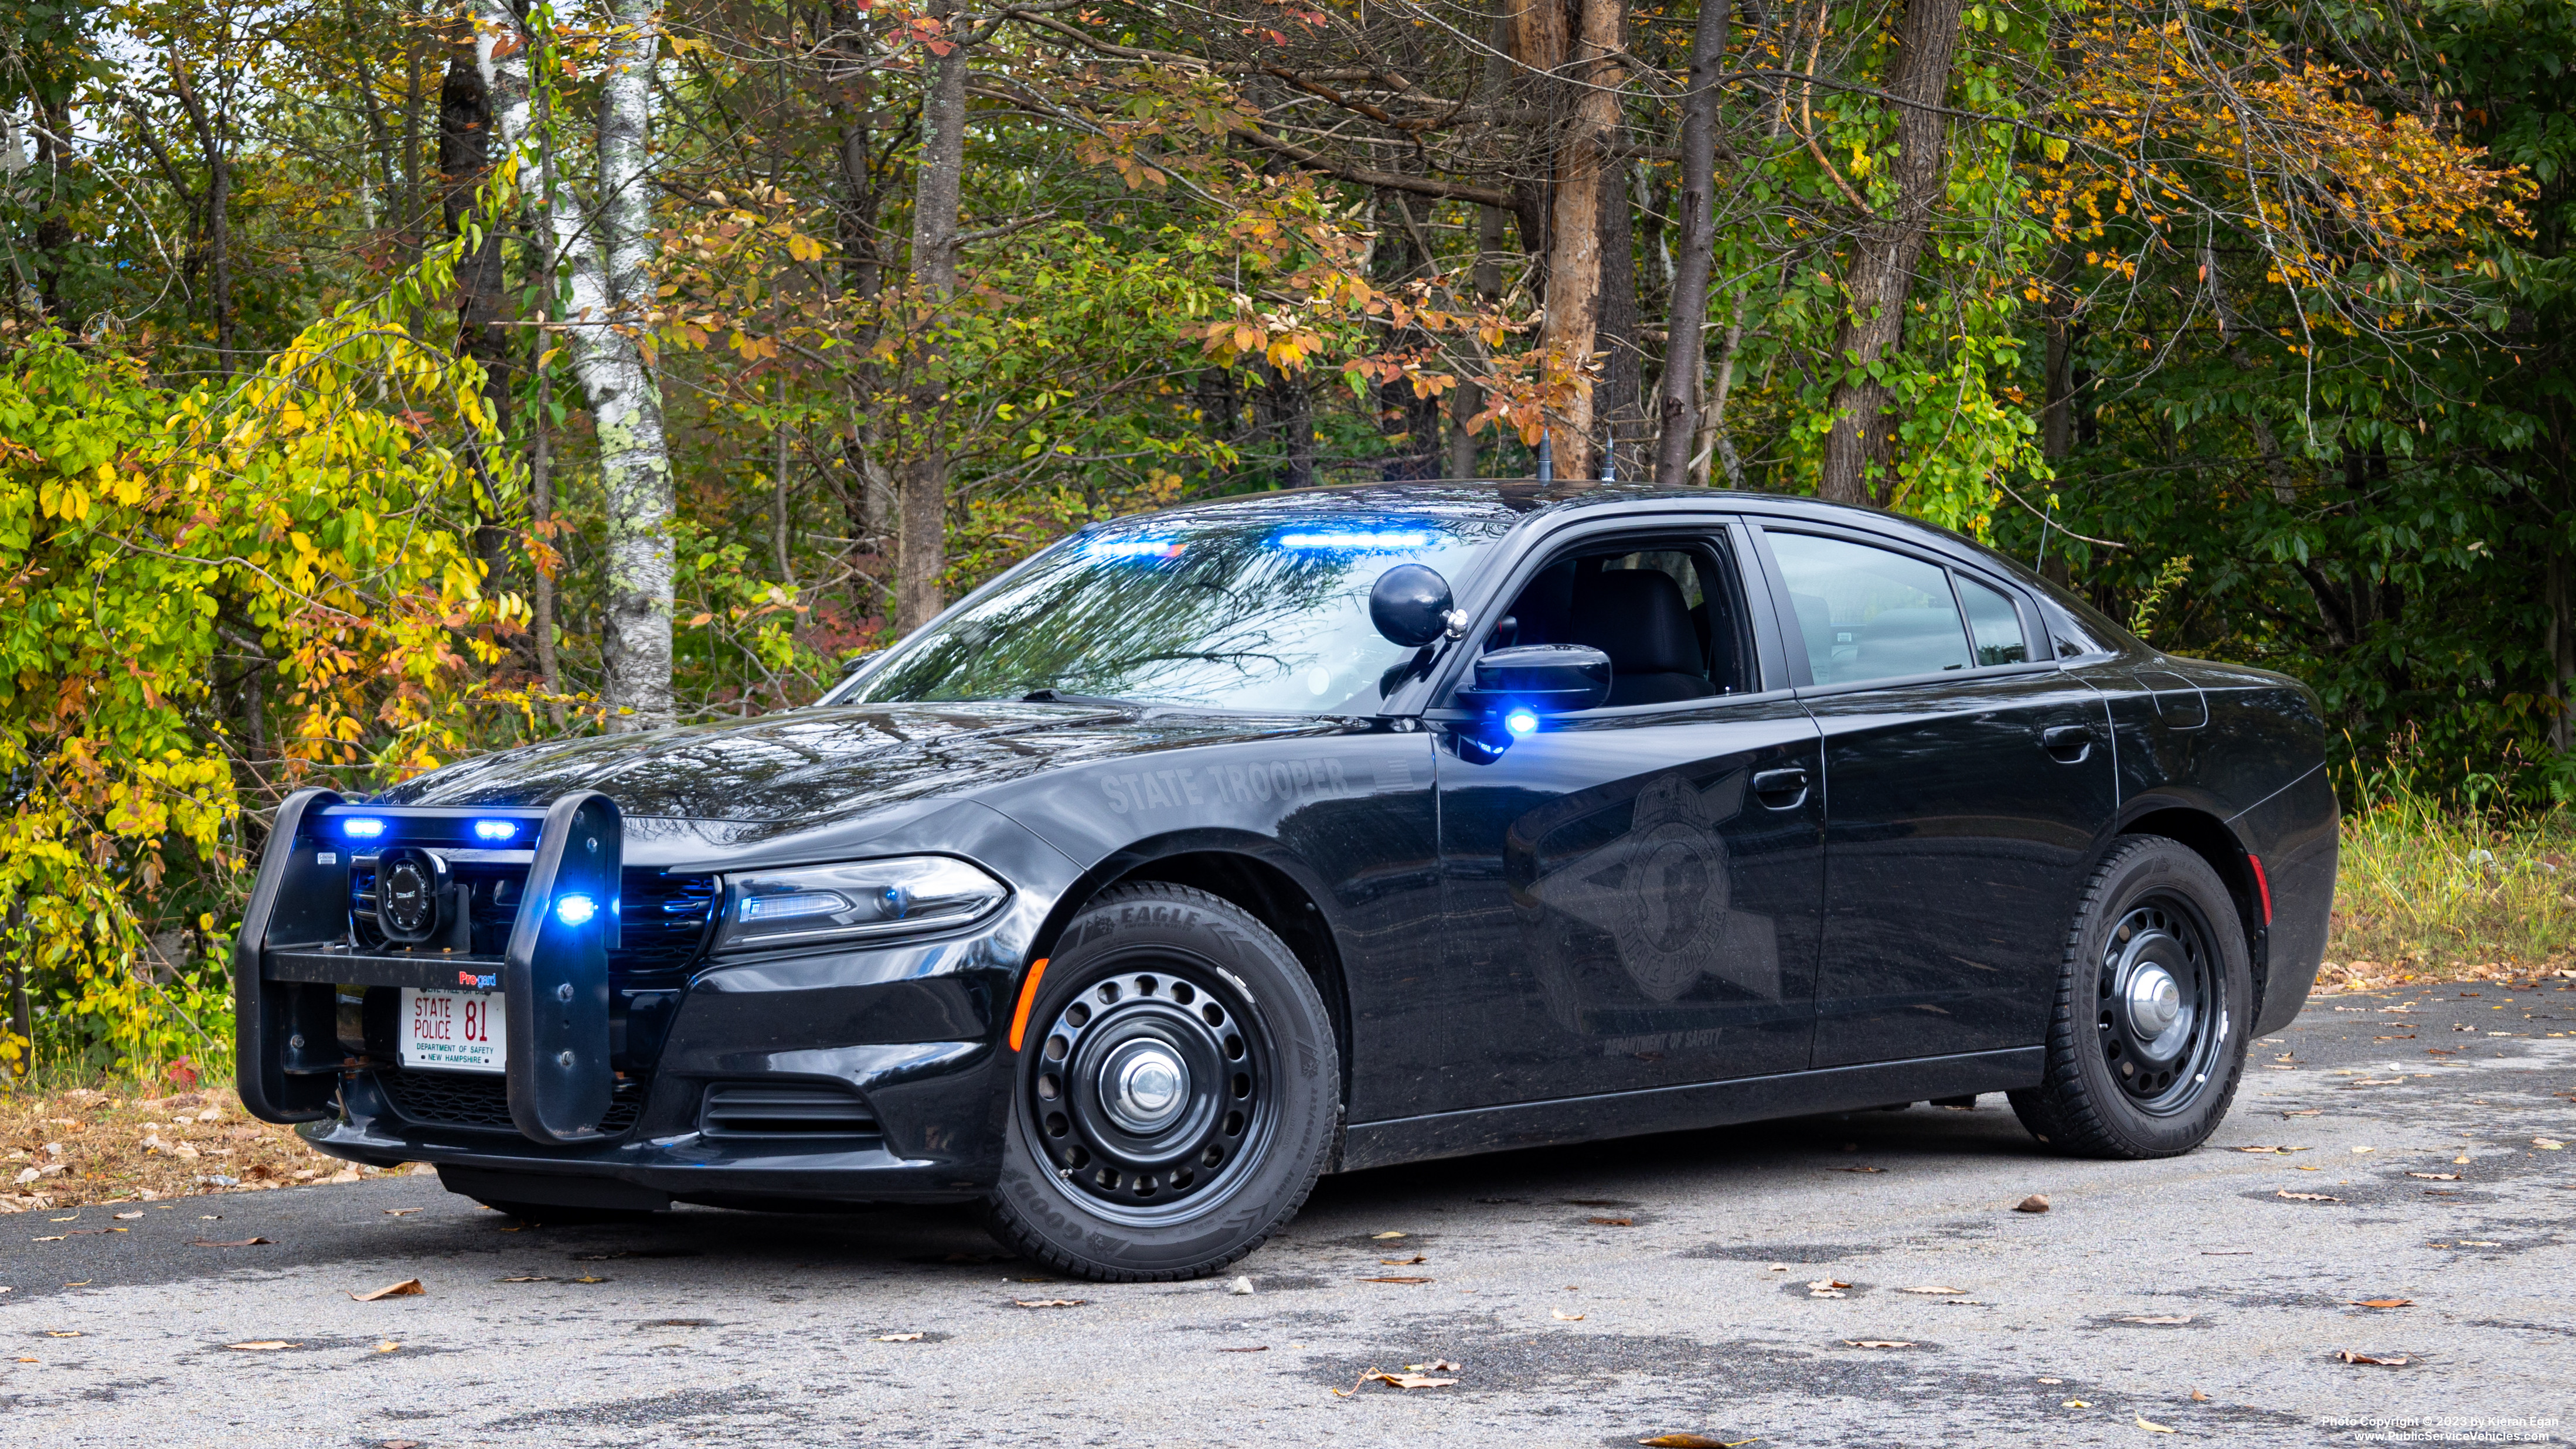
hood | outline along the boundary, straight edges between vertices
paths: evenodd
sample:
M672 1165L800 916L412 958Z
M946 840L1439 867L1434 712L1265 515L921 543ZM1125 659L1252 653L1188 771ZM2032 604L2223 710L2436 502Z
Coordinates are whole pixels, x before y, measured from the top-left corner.
M1060 764L1244 738L1335 730L1338 724L1308 716L1244 718L1126 707L976 702L802 709L737 723L545 743L460 762L407 782L380 797L383 803L442 806L543 806L570 791L598 790L615 800L624 816L736 823L750 828L715 833L741 841L824 823L843 823L902 804L979 792Z

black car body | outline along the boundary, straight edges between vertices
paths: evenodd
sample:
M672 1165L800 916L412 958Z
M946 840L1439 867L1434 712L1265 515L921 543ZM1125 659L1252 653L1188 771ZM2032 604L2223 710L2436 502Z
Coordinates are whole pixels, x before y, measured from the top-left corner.
M997 580L815 706L733 723L531 746L442 768L361 805L307 791L279 815L238 949L241 1092L249 1109L359 1163L435 1162L454 1188L501 1202L627 1207L975 1199L995 1192L1011 1134L1035 962L1066 956L1085 909L1140 881L1201 891L1251 916L1294 953L1323 1005L1337 1097L1326 1170L1994 1091L2037 1092L2049 1071L2053 1012L2092 1033L2087 1001L2061 1001L2070 930L2118 843L2177 842L2224 887L2204 927L2249 977L2250 1001L2205 991L2223 1055L2299 1011L2324 945L2337 848L2316 698L2280 674L2159 654L2015 564L1952 534L1891 516L1772 496L1509 484L1404 485L1249 496L1090 529ZM1106 699L1012 680L1008 698L839 703L923 663L940 647L976 665L998 641L955 628L1081 551L1153 567L1202 538L1223 546L1380 549L1316 586L1344 614L1379 563L1426 558L1455 593L1443 635L1353 685L1332 661L1264 678L1247 708ZM397 1061L403 987L494 997L507 1008L506 1072L474 1074ZM758 898L813 866L928 860L981 872L849 878L895 904L839 934L757 933ZM1568 712L1479 691L1478 659L1537 644L1608 655L1609 698ZM578 928L545 908L572 893L605 907ZM2143 1042L2173 1013L2140 984Z

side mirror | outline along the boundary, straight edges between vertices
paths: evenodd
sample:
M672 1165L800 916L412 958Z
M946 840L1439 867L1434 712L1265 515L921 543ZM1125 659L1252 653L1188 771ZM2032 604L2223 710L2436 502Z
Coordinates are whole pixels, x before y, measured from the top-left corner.
M1370 592L1369 611L1372 624L1386 639L1410 649L1432 644L1448 631L1453 604L1450 587L1439 572L1420 564L1402 564L1388 570L1377 579Z
M1605 652L1590 646L1571 644L1531 644L1493 650L1479 657L1474 669L1474 687L1459 692L1460 703L1488 711L1528 711L1535 715L1562 713L1598 707L1608 696L1612 679L1612 664Z

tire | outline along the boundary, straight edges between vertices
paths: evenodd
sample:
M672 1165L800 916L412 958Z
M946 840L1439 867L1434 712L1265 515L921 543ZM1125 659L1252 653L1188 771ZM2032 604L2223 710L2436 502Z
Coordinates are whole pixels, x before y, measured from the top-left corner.
M1245 910L1203 891L1151 881L1109 891L1068 924L1040 982L1016 1064L1002 1173L983 1205L987 1228L1004 1246L1060 1271L1102 1282L1172 1281L1214 1273L1254 1250L1299 1210L1321 1172L1340 1119L1340 1063L1329 1016L1312 979L1280 939Z
M566 1226L644 1222L657 1215L649 1210L538 1204L496 1199L475 1198L485 1206L537 1226Z
M2248 944L2234 899L2214 869L2191 849L2169 838L2138 836L2119 840L2088 882L2069 930L2049 1029L2043 1084L2007 1094L2017 1117L2041 1142L2069 1155L2136 1160L2178 1155L2202 1145L2223 1118L2241 1080L2254 1009Z

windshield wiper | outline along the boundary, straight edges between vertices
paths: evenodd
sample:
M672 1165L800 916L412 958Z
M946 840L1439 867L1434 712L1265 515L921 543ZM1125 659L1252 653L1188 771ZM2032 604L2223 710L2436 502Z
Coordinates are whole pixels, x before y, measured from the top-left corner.
M1021 696L1021 702L1087 705L1127 708L1146 708L1145 702L1121 698L1070 693L1048 687L1031 691Z

